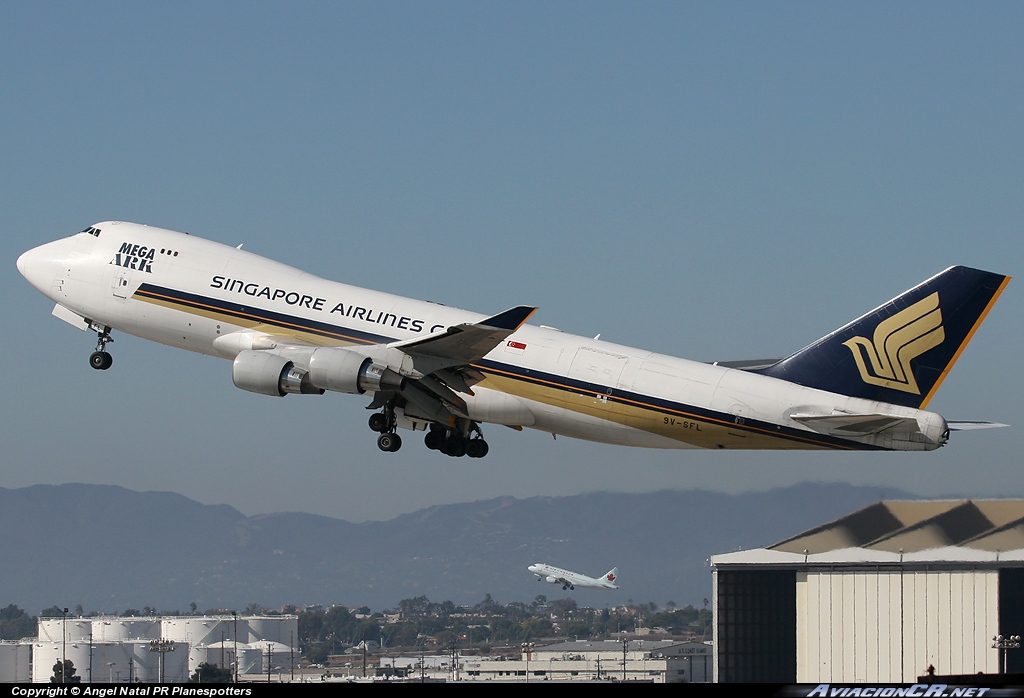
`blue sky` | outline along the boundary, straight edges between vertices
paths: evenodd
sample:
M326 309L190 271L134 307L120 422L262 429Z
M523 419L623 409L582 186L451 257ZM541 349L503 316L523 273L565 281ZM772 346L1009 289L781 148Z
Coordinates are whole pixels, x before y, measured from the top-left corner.
M410 438L399 454L380 454L365 423L364 398L345 396L266 398L234 389L228 363L116 334L114 369L102 374L86 366L94 340L49 316L50 304L18 275L13 261L28 248L112 218L183 230L254 251L332 279L490 313L521 303L540 306L534 321L584 335L700 360L781 357L954 263L1020 276L1024 257L1024 60L1024 6L1008 3L298 3L0 3L0 196L7 232L1 237L7 388L0 402L4 444L0 487L77 481L176 491L207 503L228 503L247 513L306 511L352 520L383 519L424 506L498 496L699 487L736 492L816 479L903 487L920 495L1024 496L1020 280L1013 281L930 406L951 419L994 419L1014 428L956 435L947 447L931 454L742 453L636 451L490 427L491 454L484 461L441 457Z

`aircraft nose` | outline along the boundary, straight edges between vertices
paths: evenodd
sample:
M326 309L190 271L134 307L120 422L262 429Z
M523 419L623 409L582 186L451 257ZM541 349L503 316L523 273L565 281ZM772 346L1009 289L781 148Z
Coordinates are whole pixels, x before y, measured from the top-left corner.
M68 241L61 240L31 249L21 255L17 260L17 267L20 273L38 290L45 294L49 293L59 265L67 258L70 248Z
M41 291L45 285L48 285L42 277L44 273L40 267L44 266L39 263L39 248L35 248L20 255L17 261L17 267L20 273L35 287Z

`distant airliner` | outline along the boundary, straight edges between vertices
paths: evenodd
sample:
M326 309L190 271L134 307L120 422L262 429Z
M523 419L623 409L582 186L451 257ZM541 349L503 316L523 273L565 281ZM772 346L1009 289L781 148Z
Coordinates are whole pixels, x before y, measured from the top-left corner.
M614 583L618 578L618 567L614 568L601 577L595 578L565 570L542 563L537 563L527 568L538 577L538 581L544 581L555 584L562 584L564 589L573 589L577 586L584 588L611 589L619 589Z
M106 349L114 329L162 343L231 360L233 383L244 390L279 397L289 394L318 395L328 391L371 395L369 424L382 451L397 451L402 443L396 428L424 430L426 447L454 456L484 457L488 451L481 423L533 429L599 442L657 448L886 450L929 451L946 444L950 429L998 426L988 422L951 423L924 408L1010 279L1006 276L964 267L952 267L783 360L710 364L681 359L525 324L536 308L523 305L489 316L332 282L251 253L182 233L112 220L28 251L17 260L18 269L33 286L56 303L52 314L99 337L89 364L105 371L113 361Z

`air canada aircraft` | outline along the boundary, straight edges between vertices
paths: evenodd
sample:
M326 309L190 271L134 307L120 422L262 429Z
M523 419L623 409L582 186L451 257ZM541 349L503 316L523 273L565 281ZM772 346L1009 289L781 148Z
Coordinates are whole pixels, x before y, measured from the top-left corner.
M528 567L529 571L533 572L538 577L538 581L546 581L550 583L563 585L563 590L573 590L578 586L582 588L613 589L619 589L614 583L618 578L618 568L616 567L606 573L602 577L596 578L565 570L542 563L537 563Z
M950 268L782 360L706 363L681 359L526 324L536 308L520 305L490 316L332 282L242 250L183 233L112 220L25 252L16 262L20 273L55 304L52 314L80 329L97 333L97 345L89 360L93 369L108 370L113 360L107 349L115 330L172 346L231 360L233 383L241 389L268 396L321 395L327 391L369 396L369 424L382 451L397 451L403 443L396 429L423 430L426 447L451 456L484 457L488 451L481 424L497 424L613 444L656 448L876 450L929 451L946 444L950 430L1002 426L991 422L952 422L924 409L1010 279L1006 276L959 266Z

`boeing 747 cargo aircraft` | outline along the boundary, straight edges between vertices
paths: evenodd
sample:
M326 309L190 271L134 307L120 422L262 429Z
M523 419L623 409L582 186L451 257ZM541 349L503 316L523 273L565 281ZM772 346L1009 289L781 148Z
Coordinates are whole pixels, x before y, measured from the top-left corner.
M945 444L951 429L999 426L988 422L953 423L924 409L1010 279L1004 275L954 266L782 360L731 364L691 361L525 324L536 308L520 305L490 316L333 282L242 250L187 234L128 222L109 221L27 251L17 261L18 269L31 284L55 303L52 314L76 327L97 333L97 345L89 360L94 369L107 370L113 362L107 349L115 330L192 351L229 359L234 385L244 390L275 397L321 395L327 391L368 395L373 412L368 421L382 451L397 451L402 443L397 429L424 430L426 447L453 456L483 457L488 451L481 424L495 424L614 444L660 448L891 450L928 452Z

